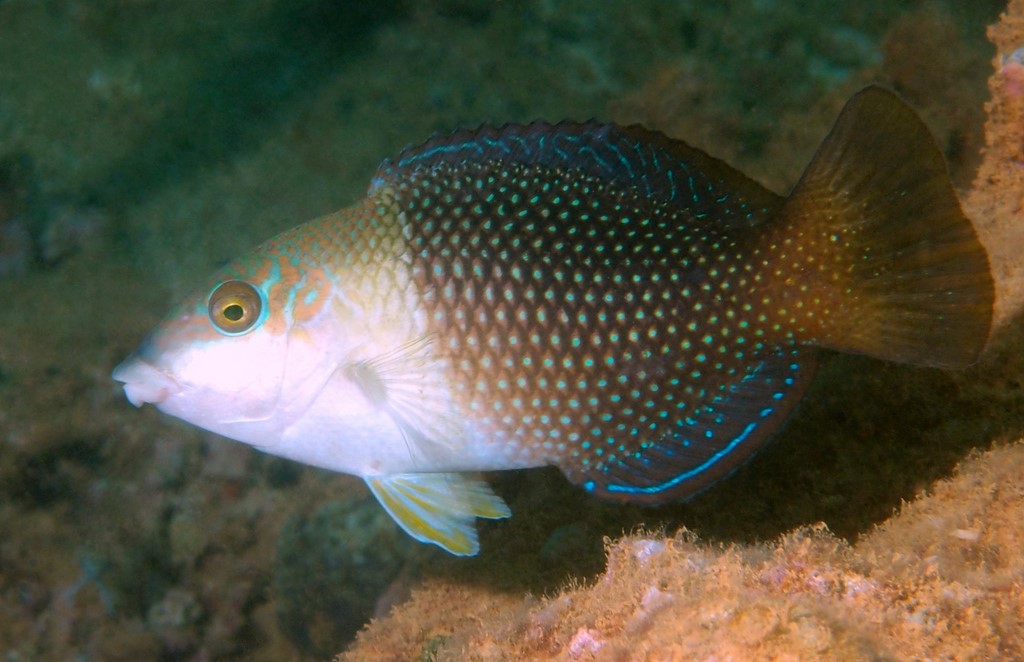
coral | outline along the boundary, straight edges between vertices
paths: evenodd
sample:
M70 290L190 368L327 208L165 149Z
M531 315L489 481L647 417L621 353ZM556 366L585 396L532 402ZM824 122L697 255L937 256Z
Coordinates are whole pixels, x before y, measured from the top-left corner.
M27 212L30 206L32 183L31 163L27 157L6 155L0 158L0 278L11 275L21 275L25 273L34 260L34 246Z
M325 503L309 516L294 515L285 522L277 545L275 565L274 590L278 597L277 609L281 628L300 650L322 656L329 656L339 641L352 640L361 625L374 615L378 597L386 595L410 557L423 550L393 525L386 513L374 502L363 499L349 498Z
M977 170L983 138L983 130L985 89L979 84L989 73L986 55L976 51L964 43L963 30L954 17L929 4L898 18L883 39L880 69L883 80L916 107L933 131L950 164L954 183L959 187L966 187Z
M82 571L82 577L60 595L60 600L73 603L77 594L85 587L91 584L95 586L104 609L108 615L113 615L115 611L115 601L112 593L103 582L103 575L107 568L107 564L88 553L82 553L79 560Z
M24 154L0 154L0 277L24 275L34 266L51 267L83 248L98 249L109 223L107 216L101 210L68 203L44 205L39 195L36 169L31 158Z
M152 605L146 614L146 627L159 637L165 651L179 657L196 650L201 639L198 624L204 615L203 609L196 596L190 592L179 588L171 588L160 601Z
M607 543L607 568L595 581L540 600L516 598L446 582L428 582L387 618L375 621L360 634L355 647L336 657L334 662L405 659L464 660L599 660L780 659L807 660L904 659L1020 659L1024 652L1024 557L1020 553L1019 523L1024 520L1024 490L1017 480L1024 470L1024 443L994 450L965 461L955 477L937 484L930 494L904 506L899 514L852 546L833 536L823 524L795 530L771 544L711 546L684 531L670 538L637 533Z
M1024 99L1024 0L1012 0L1000 22L989 29L989 37L998 49L993 62L996 72L989 80L991 99L985 106L987 116L983 160L964 206L974 221L989 253L997 286L996 325L1005 326L1024 305L1024 251L1019 250L1024 241Z

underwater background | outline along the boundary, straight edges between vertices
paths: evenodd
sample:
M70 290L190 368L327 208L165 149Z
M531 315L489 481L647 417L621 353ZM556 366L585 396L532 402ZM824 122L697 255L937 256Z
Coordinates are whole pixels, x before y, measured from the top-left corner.
M6 660L321 660L346 649L369 619L412 604L363 633L348 659L686 659L689 655L754 656L759 639L743 650L613 643L612 633L674 632L655 618L671 604L670 580L715 565L692 561L717 549L734 549L732 569L772 563L774 541L790 555L772 569L835 564L860 539L858 576L884 584L873 568L890 544L935 533L926 526L897 535L875 528L909 500L956 474L958 463L1024 436L1021 343L1010 311L982 362L960 373L903 367L855 356L830 356L791 424L748 467L692 502L655 509L602 503L570 485L553 468L488 475L517 516L481 525L481 555L464 560L407 539L369 496L362 481L267 456L145 408L136 411L108 375L173 303L213 269L283 229L347 205L363 194L379 161L434 133L486 123L571 118L645 124L703 148L781 193L795 182L847 97L871 81L892 87L918 109L944 149L958 188L977 191L995 47L985 36L1006 3L945 1L829 3L779 0L587 2L583 0L342 2L319 0L0 0L0 648ZM965 498L950 497L922 519L945 522L941 536L964 547L935 561L946 582L971 586L956 604L985 615L968 597L985 590L1018 596L1017 609L956 639L979 642L975 658L1024 656L1018 632L1024 625L1020 550L985 539L982 514L977 525L946 517ZM855 642L811 628L807 644L778 639L808 660L915 656L890 642ZM484 623L498 602L507 607L487 646L428 616L459 605ZM587 615L591 604L562 592L591 584L614 587L600 602L644 607L644 622ZM1019 454L1000 458L967 486L1019 490ZM634 563L669 548L657 594L632 569L607 582L613 561ZM751 626L761 639L802 630L775 616ZM952 627L922 606L915 628ZM1024 97L1024 75L1005 83L1002 91ZM533 641L528 649L505 649L501 640ZM726 642L730 616L712 618ZM588 625L558 626L568 612ZM1002 58L1008 77L1022 59ZM954 651L950 638L927 652ZM387 640L385 631L420 633Z

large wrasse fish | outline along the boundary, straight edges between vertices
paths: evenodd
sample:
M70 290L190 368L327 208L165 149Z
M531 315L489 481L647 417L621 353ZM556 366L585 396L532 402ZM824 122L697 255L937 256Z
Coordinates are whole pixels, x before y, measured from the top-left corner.
M486 127L435 138L381 165L365 197L351 207L292 228L223 268L180 304L113 374L135 406L149 402L170 415L276 455L362 477L385 509L412 536L463 556L478 552L475 518L507 518L511 510L472 472L553 465L591 494L614 500L653 504L687 499L733 472L771 437L806 390L822 347L914 364L952 368L974 362L988 339L994 290L986 254L959 206L942 157L926 127L909 107L889 92L871 86L851 98L789 197L781 197L698 149L637 126L568 122Z

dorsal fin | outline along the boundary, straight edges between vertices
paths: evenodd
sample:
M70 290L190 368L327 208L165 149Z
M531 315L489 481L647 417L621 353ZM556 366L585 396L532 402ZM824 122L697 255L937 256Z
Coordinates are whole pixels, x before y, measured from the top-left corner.
M572 170L597 180L632 192L640 198L684 208L696 217L710 216L727 225L744 226L757 224L770 218L781 204L781 198L725 163L690 145L637 125L625 127L593 121L582 123L565 121L555 124L537 120L529 124L509 124L499 127L485 125L473 130L462 130L446 135L439 135L418 146L406 148L395 161L385 161L378 170L371 189L410 176L419 169L432 169L469 163L485 166L498 163L562 170Z

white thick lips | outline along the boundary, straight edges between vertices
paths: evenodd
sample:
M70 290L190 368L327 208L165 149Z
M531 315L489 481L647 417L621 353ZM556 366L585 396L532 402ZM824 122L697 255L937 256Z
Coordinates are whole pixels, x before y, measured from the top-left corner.
M145 403L159 404L179 389L178 384L170 377L134 355L127 358L115 368L112 374L113 379L123 383L126 396L131 403L138 407Z

